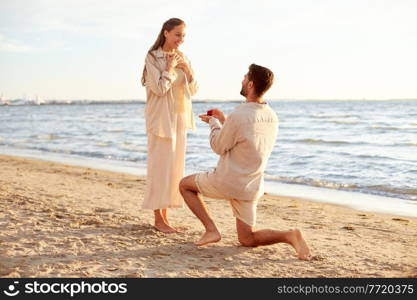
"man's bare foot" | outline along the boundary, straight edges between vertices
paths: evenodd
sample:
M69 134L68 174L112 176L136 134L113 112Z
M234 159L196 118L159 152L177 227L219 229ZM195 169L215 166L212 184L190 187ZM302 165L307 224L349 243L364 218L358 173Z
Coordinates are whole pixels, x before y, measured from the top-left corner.
M302 236L301 232L297 229L293 230L290 238L290 242L292 246L293 246L297 253L298 258L301 260L310 260L311 256L310 251L307 245L307 244Z
M217 242L221 240L221 236L219 232L218 231L212 232L208 232L206 231L202 236L199 241L198 241L194 243L198 246L202 246L210 243L214 243Z
M174 233L178 231L174 228L165 223L161 222L162 223L155 223L154 227L159 231L163 232L164 233Z

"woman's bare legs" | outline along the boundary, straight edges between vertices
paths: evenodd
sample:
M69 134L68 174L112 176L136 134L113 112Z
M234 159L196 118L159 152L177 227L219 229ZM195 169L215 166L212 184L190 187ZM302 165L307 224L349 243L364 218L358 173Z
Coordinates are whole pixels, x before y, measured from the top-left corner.
M177 230L169 225L167 218L167 209L157 209L159 210L154 210L155 219L155 223L154 227L158 230L165 233L173 233L177 232Z
M162 215L163 218L166 224L169 225L169 222L167 216L167 209L161 209Z

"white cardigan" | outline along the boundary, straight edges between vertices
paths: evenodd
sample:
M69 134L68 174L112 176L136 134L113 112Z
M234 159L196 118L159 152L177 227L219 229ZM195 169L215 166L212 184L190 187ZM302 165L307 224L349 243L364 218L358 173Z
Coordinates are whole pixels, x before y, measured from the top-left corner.
M166 65L166 59L161 48L147 54L145 61L146 72L145 77L145 83L147 98L145 111L146 127L147 132L162 137L175 137L176 133L176 119L175 102L180 100L174 98L171 87L177 76L175 72L171 73L165 71ZM186 77L185 80L184 95L186 117L189 121L185 128L195 130L195 121L192 109L192 105L191 96L195 95L198 89L198 85L194 75L192 82L188 82ZM191 67L190 61L185 56L185 59Z

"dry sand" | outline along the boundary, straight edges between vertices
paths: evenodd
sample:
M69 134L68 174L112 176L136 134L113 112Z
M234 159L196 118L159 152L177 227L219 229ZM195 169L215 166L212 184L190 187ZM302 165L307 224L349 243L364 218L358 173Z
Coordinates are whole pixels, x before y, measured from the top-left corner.
M41 161L37 161L7 156L0 156L0 277L269 277L417 277L417 219L357 211L349 208L297 199L265 195L258 205L258 228L272 228L283 230L298 228L302 230L315 258L311 261L300 261L294 255L294 251L290 246L283 244L253 248L239 246L235 230L235 221L227 201L207 199L209 209L224 238L218 243L204 247L196 247L193 243L203 233L203 227L187 208L169 211L171 223L183 232L169 235L155 231L152 226L152 212L141 210L140 205L143 200L145 182L143 178L135 176Z

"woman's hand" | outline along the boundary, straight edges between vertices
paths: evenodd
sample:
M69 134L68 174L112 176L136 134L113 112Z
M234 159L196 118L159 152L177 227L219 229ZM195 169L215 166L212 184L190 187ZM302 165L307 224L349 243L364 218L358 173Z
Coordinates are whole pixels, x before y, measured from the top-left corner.
M177 59L177 63L176 68L183 70L183 71L187 77L187 81L190 82L192 81L193 77L193 73L190 66L189 65L185 59L183 53L178 51L177 51L176 55Z
M167 54L166 57L166 71L172 73L174 68L177 66L178 62L179 56L175 54Z

